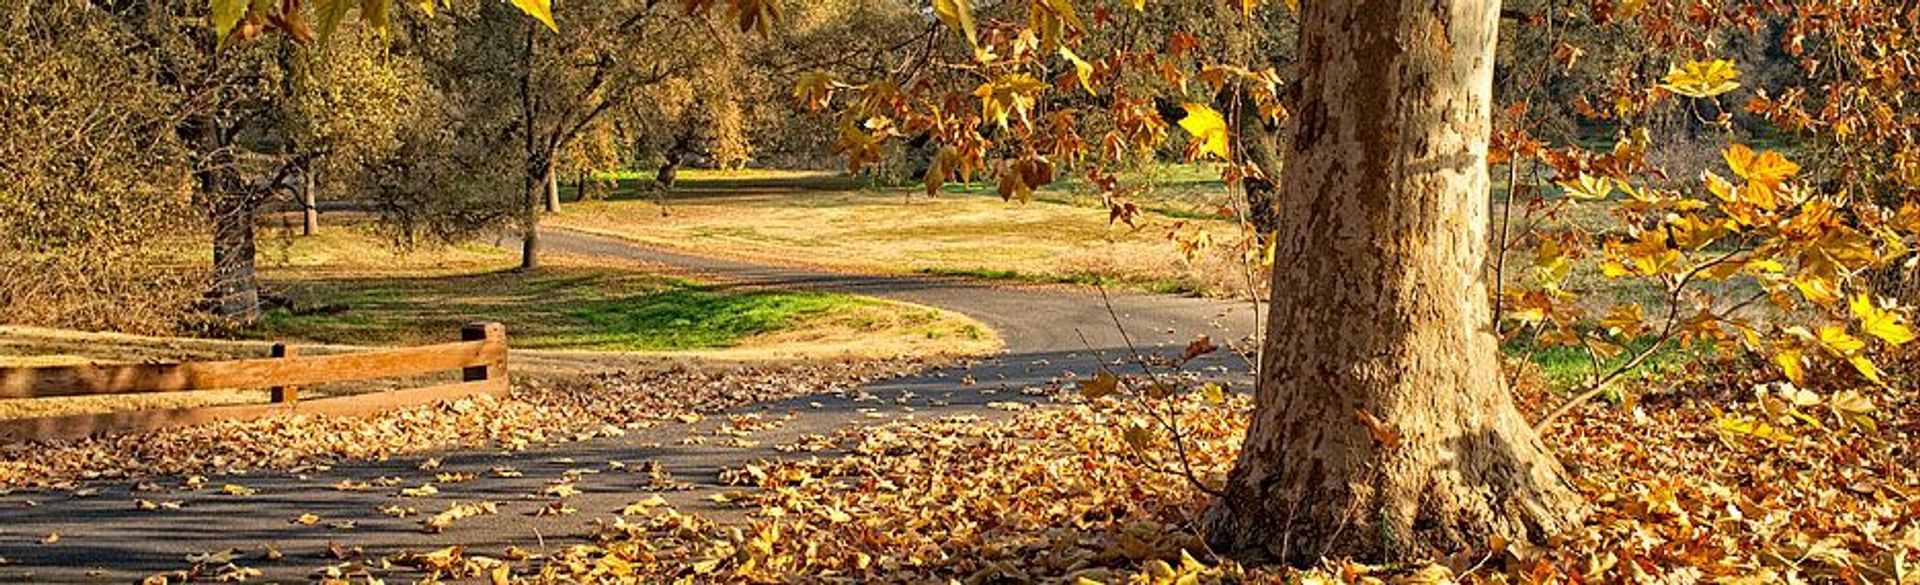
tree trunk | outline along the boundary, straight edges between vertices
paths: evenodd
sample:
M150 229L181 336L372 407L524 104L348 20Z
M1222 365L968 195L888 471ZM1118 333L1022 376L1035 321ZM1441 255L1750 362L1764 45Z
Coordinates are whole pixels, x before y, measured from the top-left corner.
M303 217L302 232L304 236L312 236L318 232L318 213L317 204L313 190L314 184L311 174L311 168L302 168L300 182L300 190L302 199Z
M553 165L553 147L540 147L536 123L537 111L532 83L532 60L538 34L532 21L528 20L524 25L524 48L518 73L519 90L521 99L521 129L527 163L523 175L523 199L521 207L522 255L520 270L531 270L538 267L539 238L538 225L541 191L550 185Z
M670 150L665 156L665 163L656 171L656 185L664 191L670 191L674 188L677 178L677 170L683 159L683 155L676 150Z
M1273 296L1252 422L1224 495L1208 510L1203 527L1211 544L1224 553L1310 565L1327 556L1382 561L1488 547L1491 536L1533 543L1577 523L1585 505L1514 405L1501 374L1485 283L1489 187L1486 162L1498 1L1323 0L1301 3L1301 92L1283 177Z
M212 240L213 264L212 285L209 292L215 314L239 325L251 325L260 318L260 303L255 260L254 204L251 195L244 192L233 174L230 155L215 154L215 163L211 168L200 172L200 186L206 199L213 229Z
M539 211L539 202L548 184L544 177L551 177L551 172L542 170L551 166L536 164L528 167L524 183L524 201L521 220L523 246L520 269L529 270L538 268L539 236L538 229Z
M559 188L557 180L557 173L552 162L549 162L544 171L545 209L548 213L558 212L560 208Z
M1264 177L1248 177L1242 185L1248 206L1248 221L1253 225L1261 242L1279 229L1278 182L1283 171L1280 155L1280 138L1278 128L1269 127L1259 114L1258 104L1248 96L1242 100L1239 117L1239 137L1246 160L1260 170Z
M584 202L587 194L587 185L590 179L590 174L583 172L577 174L575 187L576 197L576 202Z

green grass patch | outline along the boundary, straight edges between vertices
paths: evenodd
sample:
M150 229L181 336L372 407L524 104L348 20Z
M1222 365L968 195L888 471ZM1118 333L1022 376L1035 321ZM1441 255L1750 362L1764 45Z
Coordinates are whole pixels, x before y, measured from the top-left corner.
M504 271L427 278L335 279L273 283L294 301L291 307L272 308L254 334L260 337L362 345L410 345L451 341L463 323L481 320L506 322L514 348L637 351L691 350L733 347L746 338L804 325L810 318L876 302L850 295L800 291L752 290L717 287L611 268L564 266L530 272Z
M851 296L828 293L785 291L731 291L706 287L683 287L645 295L581 303L567 310L565 315L586 325L583 331L556 340L569 347L598 349L677 350L731 347L747 337L779 331L795 325L806 317L824 314L841 308L871 303Z
M1529 338L1505 340L1502 345L1502 352L1511 357L1525 357L1539 368L1553 391L1564 391L1583 387L1595 374L1594 362L1584 347L1562 345L1544 346ZM1699 358L1701 350L1681 349L1670 343L1656 351L1640 364L1623 375L1623 380L1650 379L1684 362ZM1653 345L1655 337L1644 336L1627 341L1622 345L1625 349L1613 356L1600 360L1599 372L1603 375L1623 365L1635 355Z

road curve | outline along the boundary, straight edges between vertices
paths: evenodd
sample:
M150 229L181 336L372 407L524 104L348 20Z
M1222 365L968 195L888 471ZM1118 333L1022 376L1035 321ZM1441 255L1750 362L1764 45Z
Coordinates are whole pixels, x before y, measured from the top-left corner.
M404 550L428 550L457 544L481 554L495 554L509 545L537 551L566 545L595 518L605 518L644 495L632 473L583 474L569 503L580 513L561 516L532 516L548 499L532 497L569 468L606 467L606 462L655 462L695 489L664 494L680 510L725 516L732 512L711 506L704 497L722 488L715 480L718 470L759 459L783 457L773 446L847 425L899 418L1001 413L989 403L1039 400L1021 390L1048 387L1138 351L1177 354L1194 336L1204 334L1223 344L1243 339L1256 326L1247 303L1123 292L1111 293L1111 311L1096 292L1077 288L1005 286L952 278L865 275L756 264L651 248L612 238L551 229L542 235L549 250L670 265L725 282L861 294L933 306L961 313L993 327L1007 344L1004 354L972 363L869 384L855 392L750 405L736 410L794 415L784 427L755 434L756 448L682 443L690 433L710 433L719 416L692 425L670 424L610 437L509 454L475 449L428 453L386 461L346 463L326 471L303 474L263 473L232 480L259 491L247 499L223 496L211 491L134 494L132 482L97 483L98 495L79 499L63 492L18 492L0 495L0 582L67 583L127 583L153 573L186 568L185 556L233 548L250 552L269 542L286 556L279 561L240 561L263 572L265 581L305 581L312 570L337 562L325 557L331 541L364 549L370 559ZM343 492L330 488L335 482L397 476L416 484L444 470L475 472L477 480L443 486L435 499L398 498L394 490ZM500 514L465 519L440 534L422 534L415 518L390 518L378 509L397 504L435 513L453 502L498 501ZM1239 356L1220 351L1192 365L1214 379L1237 386L1248 383L1247 365ZM307 512L358 525L346 532L288 522ZM134 499L178 500L185 506L160 513L133 510ZM486 473L495 466L514 466L526 476L502 479ZM418 471L419 462L432 455L444 463L436 472ZM61 534L60 543L43 544L48 533ZM1127 326L1124 336L1113 324L1115 314Z

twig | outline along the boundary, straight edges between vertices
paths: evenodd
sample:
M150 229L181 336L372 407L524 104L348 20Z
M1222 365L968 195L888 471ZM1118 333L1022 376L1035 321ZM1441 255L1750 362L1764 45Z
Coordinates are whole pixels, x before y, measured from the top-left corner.
M1178 413L1172 401L1164 401L1167 407L1169 420L1162 423L1170 433L1186 479L1197 489L1213 497L1223 497L1224 493L1212 488L1199 479L1193 469L1183 433L1178 428ZM1096 288L1100 293L1105 307L1124 343L1147 376L1158 383L1160 377L1151 369L1151 364L1133 343L1125 327L1113 306L1110 296L1103 285L1096 284Z
M1668 297L1668 310L1664 325L1652 344L1607 374L1594 380L1586 390L1564 402L1558 407L1534 424L1535 432L1542 433L1548 430L1557 419L1578 406L1606 391L1610 383L1643 364L1649 357L1663 348L1672 337L1677 324L1681 296L1694 278L1707 269L1723 264L1746 250L1744 246L1736 246L1734 250L1689 270L1670 287Z

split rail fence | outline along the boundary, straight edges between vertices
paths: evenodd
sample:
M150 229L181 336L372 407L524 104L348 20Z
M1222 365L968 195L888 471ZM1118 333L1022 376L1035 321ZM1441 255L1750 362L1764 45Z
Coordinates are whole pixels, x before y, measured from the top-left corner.
M225 420L251 420L290 412L339 416L368 416L403 407L479 395L505 396L508 390L507 341L504 326L498 323L473 323L462 328L460 342L364 352L303 356L291 345L275 344L268 358L161 364L97 364L38 367L0 367L0 400L262 388L270 389L269 403L128 411L0 420L0 441L38 441L146 431ZM304 400L299 400L301 386L426 374L460 369L461 382Z

